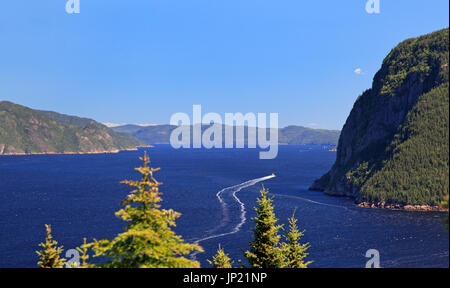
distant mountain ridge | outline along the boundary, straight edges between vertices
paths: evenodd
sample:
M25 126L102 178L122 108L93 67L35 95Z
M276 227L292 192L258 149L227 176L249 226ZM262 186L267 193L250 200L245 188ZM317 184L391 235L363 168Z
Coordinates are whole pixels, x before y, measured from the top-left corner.
M279 129L279 143L289 145L331 145L336 146L338 142L340 135L341 131L337 130L315 129L305 127L301 126L296 126L292 125Z
M279 138L279 144L290 145L329 145L333 146L337 145L340 133L338 130L313 129L300 126L289 126L278 130ZM136 138L149 144L170 144L170 138L171 132L178 126L168 125L162 125L143 127L131 124L111 128L115 131L128 133ZM247 127L245 127L245 135L243 141L247 144ZM209 127L209 125L202 124L202 132ZM222 131L226 130L222 126Z
M50 111L41 111L32 109L3 100L0 104L0 155L33 154L74 153L99 153L116 152L122 150L137 149L135 147L146 144L125 133L118 133L91 119L84 118L66 115Z
M405 40L392 50L384 60L381 68L376 74L371 88L358 97L342 131L337 150L337 159L331 170L312 185L311 189L320 190L332 195L342 195L354 197L360 204L378 207L396 207L400 205L420 205L437 206L449 190L449 30L448 28L421 37Z

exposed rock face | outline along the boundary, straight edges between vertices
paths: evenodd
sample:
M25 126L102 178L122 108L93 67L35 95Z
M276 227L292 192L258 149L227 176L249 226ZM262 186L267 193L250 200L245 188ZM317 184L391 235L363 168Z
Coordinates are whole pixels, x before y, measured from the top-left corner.
M390 147L407 119L408 114L418 102L419 97L448 81L448 28L418 38L406 40L393 49L383 62L382 66L374 78L372 88L364 92L357 100L342 130L337 150L337 159L331 170L312 185L311 190L319 190L332 195L352 196L360 202L365 201L361 194L361 189L370 177L382 169L386 162L394 157L394 149ZM448 160L446 166L448 171Z

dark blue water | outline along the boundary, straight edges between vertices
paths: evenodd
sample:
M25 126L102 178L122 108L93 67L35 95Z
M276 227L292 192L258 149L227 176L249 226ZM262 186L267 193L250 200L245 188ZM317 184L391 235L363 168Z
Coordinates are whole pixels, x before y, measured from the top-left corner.
M276 177L239 191L236 195L245 206L247 219L237 233L200 242L206 252L196 256L204 268L208 266L205 259L211 259L220 243L235 261L242 258L240 249L246 249L252 237L250 218L254 216L253 208L262 183L274 194L277 218L284 224L295 208L300 227L307 230L304 239L311 244L309 259L315 261L310 267L364 267L367 260L364 255L368 249L377 249L380 253L382 267L449 267L449 235L442 225L443 213L377 210L356 207L350 199L332 197L306 190L312 181L327 171L334 162L335 154L319 147L281 146L278 157L273 160L258 160L258 150L239 149L235 150L174 150L169 146L161 145L149 150L153 166L162 168L156 177L165 184L160 188L164 194L164 208L172 208L184 214L177 222L176 231L187 240L192 241L214 234L230 232L240 221L240 206L229 197L223 199L229 202L229 221L223 222L222 207L216 196L221 189L275 173ZM138 157L143 154L143 150L135 152L122 152L118 154L86 155L57 155L0 157L0 267L35 267L38 260L35 252L44 237L44 224L52 224L54 238L67 249L79 246L84 236L90 239L111 238L123 230L124 223L113 215L120 207L119 203L127 194L129 188L118 183L125 179L137 179L138 174L132 170L140 164Z

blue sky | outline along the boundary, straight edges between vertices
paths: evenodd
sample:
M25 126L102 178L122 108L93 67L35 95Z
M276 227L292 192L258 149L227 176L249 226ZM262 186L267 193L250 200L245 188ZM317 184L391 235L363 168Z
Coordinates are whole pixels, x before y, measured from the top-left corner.
M81 13L70 15L65 12L65 0L3 0L0 12L0 100L7 100L34 108L93 118L102 122L127 123L168 123L172 114L178 112L192 113L192 104L201 104L204 112L268 112L279 112L280 127L292 124L340 130L358 95L370 86L374 74L379 68L383 59L395 45L407 38L421 35L449 26L448 0L421 1L407 0L380 0L381 14L367 14L365 8L366 0L317 1L279 0L81 0ZM359 68L362 73L353 72Z

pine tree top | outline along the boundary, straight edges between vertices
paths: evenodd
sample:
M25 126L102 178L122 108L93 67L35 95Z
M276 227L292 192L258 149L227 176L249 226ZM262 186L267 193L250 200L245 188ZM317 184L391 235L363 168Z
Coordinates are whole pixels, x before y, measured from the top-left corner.
M232 268L232 263L230 257L224 252L223 248L220 247L220 244L217 252L215 256L213 256L213 261L207 260L213 267L214 268Z
M53 239L51 232L51 226L46 224L46 238L45 243L40 243L39 246L43 249L36 252L40 259L37 265L41 268L63 268L66 262L67 261L59 256L63 251L63 246L58 247L58 242Z
M162 194L159 190L160 183L154 177L154 173L160 170L159 168L149 168L150 161L146 152L141 159L143 165L136 169L142 176L140 181L127 180L122 182L133 189L122 202L125 207L115 214L128 223L127 230L112 240L96 240L90 245L95 253L94 257L102 256L112 259L108 262L97 266L102 267L152 268L198 268L201 264L183 257L194 251L204 252L199 245L185 243L183 239L172 231L171 227L176 225L175 221L181 214L172 210L161 209Z
M244 254L250 264L255 268L275 268L280 267L283 260L282 252L279 246L280 236L278 232L284 226L280 225L276 225L278 221L275 216L273 204L273 199L267 196L269 191L262 186L260 197L257 200L258 205L255 209L257 216L251 219L255 222L255 228L253 230L254 234L254 238L250 244L250 251L246 251Z
M284 254L286 258L283 267L288 268L307 268L308 265L312 263L312 261L305 262L304 259L310 254L306 252L310 247L309 243L300 244L300 239L304 236L305 230L300 232L297 225L298 220L295 217L295 209L292 216L289 220L289 231L285 234L286 243L283 243L282 248Z

